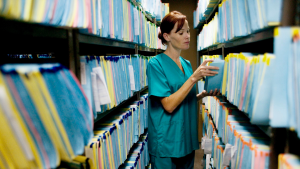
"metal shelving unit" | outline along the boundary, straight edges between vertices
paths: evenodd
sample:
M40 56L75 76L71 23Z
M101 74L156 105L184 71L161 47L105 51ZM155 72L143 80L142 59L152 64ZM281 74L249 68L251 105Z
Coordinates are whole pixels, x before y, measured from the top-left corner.
M34 23L25 22L0 18L1 25L6 25L0 27L1 35L1 48L0 53L1 59L0 64L11 63L50 63L59 62L74 72L78 79L80 79L80 56L85 55L116 55L141 54L151 56L164 51L162 50L154 49L139 45L135 43L100 37L92 34L80 33L79 29L64 27L58 27ZM133 96L122 102L122 103L110 110L98 115L97 119L94 120L95 123L100 122L104 118L111 114L124 105L129 103L134 100L139 99L141 92L147 90L147 86L140 91L135 92ZM6 57L9 54L43 54L46 53L51 53L54 57L51 59L41 59L37 58L31 59L14 59Z
M274 27L269 27L271 28L264 29L258 32L253 33L247 36L233 39L227 42L211 46L205 49L201 50L197 52L197 65L200 65L202 55L222 55L224 59L229 53L251 52L254 53L273 53L274 51L273 47L274 41ZM271 141L270 148L270 155L269 168L272 169L278 168L278 155L281 153L291 153L300 156L300 148L298 145L300 141L295 131L285 128L273 128L270 126L258 126L265 134L269 136ZM283 5L281 17L281 26L292 26L299 25L300 15L299 5L300 0L284 0ZM196 28L200 31L203 27L204 24L209 22L213 17L218 10L217 4L212 11L208 16L205 21L198 24ZM222 0L220 0L219 3L220 4Z

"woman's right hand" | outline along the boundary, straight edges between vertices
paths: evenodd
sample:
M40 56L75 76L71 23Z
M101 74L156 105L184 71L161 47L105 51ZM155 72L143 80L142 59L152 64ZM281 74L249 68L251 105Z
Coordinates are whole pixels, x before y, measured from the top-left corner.
M213 76L217 74L219 73L217 71L213 71L210 69L219 70L219 68L215 66L206 66L207 62L211 62L215 61L211 59L209 60L205 60L196 70L192 75L193 80L195 80L195 82L199 81L201 79L205 76Z

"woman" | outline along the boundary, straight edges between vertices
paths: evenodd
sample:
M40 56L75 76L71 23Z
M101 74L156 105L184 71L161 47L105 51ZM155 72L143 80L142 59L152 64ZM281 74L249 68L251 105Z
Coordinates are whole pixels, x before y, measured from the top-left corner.
M197 101L210 94L204 91L196 96L196 82L205 76L213 76L218 73L210 69L217 69L219 67L205 66L207 62L211 62L214 60L206 60L193 72L190 62L180 57L181 50L189 49L190 35L188 23L185 16L179 12L173 11L164 17L160 27L161 31L159 37L167 47L165 52L156 56L150 60L147 69L147 78L148 76L150 102L149 106L148 133L149 140L148 145L151 165L154 169L193 168L194 164L194 150L199 149L197 125ZM217 91L211 92L210 95L216 95Z

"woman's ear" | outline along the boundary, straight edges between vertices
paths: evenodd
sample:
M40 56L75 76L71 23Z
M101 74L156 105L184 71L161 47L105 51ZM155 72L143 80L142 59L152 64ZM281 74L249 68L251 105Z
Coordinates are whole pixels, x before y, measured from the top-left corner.
M169 34L165 33L163 35L164 39L168 42L170 41Z

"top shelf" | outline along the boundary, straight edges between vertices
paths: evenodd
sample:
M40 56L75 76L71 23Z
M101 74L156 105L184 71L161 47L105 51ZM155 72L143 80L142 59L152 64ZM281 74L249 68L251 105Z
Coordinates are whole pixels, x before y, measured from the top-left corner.
M73 35L73 31L78 35L78 39L79 43L87 45L95 45L114 48L119 48L133 50L135 49L135 43L123 41L112 39L104 38L91 34L79 33L76 28L62 27L58 27L54 26L35 23L31 23L22 21L0 18L0 22L2 26L0 27L1 41L2 39L1 46L3 47L2 51L12 52L17 51L23 52L24 51L28 52L37 51L47 51L47 47L52 51L58 52L67 47L62 43L68 42ZM153 53L157 50L146 47L141 47L140 45L139 49L140 51ZM57 50L54 48L58 48ZM24 49L25 50L19 50Z
M222 1L223 0L219 0L219 1L213 8L213 9L210 14L207 15L205 20L201 22L200 21L195 29L202 29L203 25L207 23L211 20L218 8L218 6Z
M156 24L155 22L155 18L154 20L149 14L147 14L143 7L136 2L136 0L131 0L131 1L134 5L139 7L141 10L142 8L142 10L146 17L149 21Z
M244 45L250 45L256 42L261 42L267 40L272 40L274 36L274 28L269 28L256 33L254 33L244 37L236 38L227 42L211 46L205 49L198 51L201 53L205 53L214 51L219 50L223 48L231 49ZM268 45L266 44L265 44L266 46ZM259 47L258 45L257 47ZM261 49L261 46L260 47Z
M6 38L12 38L16 36L20 37L35 38L40 38L63 39L67 39L68 37L68 30L71 30L71 28L59 28L54 26L35 23L30 23L16 20L12 20L1 18L0 17L0 22L2 26L0 28L1 35L1 39Z

